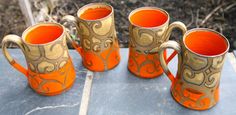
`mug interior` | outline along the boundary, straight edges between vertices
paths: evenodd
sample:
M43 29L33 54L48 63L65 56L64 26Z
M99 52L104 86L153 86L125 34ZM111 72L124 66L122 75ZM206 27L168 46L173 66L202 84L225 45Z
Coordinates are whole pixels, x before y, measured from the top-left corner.
M106 17L112 13L112 7L108 5L104 4L100 4L92 3L93 4L84 5L86 6L82 7L78 14L78 15L81 19L88 20L94 20L101 19L105 17Z
M142 27L154 27L162 25L167 22L168 18L168 14L164 11L160 9L156 8L142 8L135 10L133 12L132 11L129 18L132 24Z
M192 51L198 54L208 56L212 56L219 55L227 51L229 46L228 47L228 43L225 37L224 37L218 33L213 31L205 30L196 30L198 31L193 31L191 32L185 37L184 42L187 47L188 48Z
M63 33L63 27L60 26L55 24L40 24L36 25L32 27L30 27L26 34L24 38L25 42L32 44L43 44L51 42L55 40L60 37Z

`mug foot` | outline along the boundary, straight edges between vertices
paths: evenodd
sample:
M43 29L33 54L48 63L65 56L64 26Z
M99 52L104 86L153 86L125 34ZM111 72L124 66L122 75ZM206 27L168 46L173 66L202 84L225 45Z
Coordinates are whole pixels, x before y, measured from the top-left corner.
M113 66L104 70L105 69L101 70L93 69L86 66L87 65L83 63L85 62L82 62L83 66L87 69L94 72L102 72L111 70L118 66L120 62L120 58L118 62L118 63L113 65Z
M40 92L35 91L31 86L31 90L32 89L37 93L44 96L55 96L63 93L69 90L73 85L75 80L73 82L69 84L66 88L55 92L46 93Z
M179 98L178 100L177 97L173 95L172 91L170 90L171 95L174 100L180 105L188 109L199 111L203 111L208 110L214 107L217 103L211 106L207 107L192 107L189 103L189 105L181 103Z

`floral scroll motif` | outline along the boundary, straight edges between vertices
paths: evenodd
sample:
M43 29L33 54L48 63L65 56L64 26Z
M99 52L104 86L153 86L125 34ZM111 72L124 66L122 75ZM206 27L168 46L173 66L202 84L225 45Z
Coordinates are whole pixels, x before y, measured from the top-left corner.
M172 87L172 94L177 101L183 105L193 109L202 110L208 109L217 103L219 96L219 86L221 71L224 61L224 59L225 55L220 56L216 57L207 57L209 58L199 56L189 51L185 48L183 55L183 63L180 70L181 70L180 74L175 82Z
M114 14L111 15L101 20L87 21L80 19L78 24L79 30L79 35L81 42L80 41L83 51L83 64L88 68L91 70L98 71L102 71L107 70L112 68L119 63L120 58L119 53L119 48L114 22ZM94 67L98 65L102 66L100 67Z
M52 44L40 45L24 45L24 53L26 54L26 58L28 65L29 69L34 72L39 73L49 73L58 70L64 66L68 60L69 59L68 50L66 43L66 38L64 37L60 37L56 42Z
M164 42L167 40L164 37L164 32L166 32L167 26L166 24L163 28L153 29L142 29L142 28L131 25L130 28L130 48L132 48L136 50L138 52L147 54L151 49L158 47Z

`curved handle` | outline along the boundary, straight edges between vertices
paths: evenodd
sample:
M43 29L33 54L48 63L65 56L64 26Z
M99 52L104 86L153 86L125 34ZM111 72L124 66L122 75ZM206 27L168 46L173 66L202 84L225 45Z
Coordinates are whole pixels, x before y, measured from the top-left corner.
M171 34L173 30L173 29L177 28L181 30L183 35L184 34L185 34L187 30L187 28L184 23L183 23L179 21L174 21L176 22L171 23L168 28L166 32L165 33L164 37L165 41L168 41Z
M14 43L14 44L18 45L18 48L19 46L24 53L23 49L23 45L22 41L20 37L16 35L8 35L4 37L2 43L2 47L3 53L5 57L12 66L16 69L22 73L27 77L28 77L27 74L28 73L27 70L28 69L26 69L15 61L11 56L7 49L7 45L10 43Z
M177 28L181 30L183 35L186 33L187 29L184 23L183 23L179 21L176 21L174 22L169 25L167 30L163 36L164 40L164 42L167 42L168 41L171 34L173 30L173 29ZM177 53L175 50L167 59L166 62L169 63L171 59L172 60L174 58ZM154 49L150 50L150 53L153 53L158 52L159 48L160 47L155 47L157 48L152 48Z
M67 30L66 34L68 39L72 44L72 45L81 56L82 56L82 49L80 45L73 39L69 33L69 31L67 28L66 32ZM75 17L70 15L67 15L63 17L62 20L62 21L71 23L75 25L77 31L79 32L79 27L77 26L78 22L78 21Z
M168 77L171 81L172 82L174 82L175 78L174 76L170 71L164 58L164 50L167 50L165 49L170 48L176 50L174 51L178 53L178 69L179 69L182 62L182 58L180 52L181 54L181 48L180 44L175 41L170 41L163 43L160 47L158 52L159 54L159 60L164 71ZM177 71L177 76L179 73L178 74L179 70L177 70ZM170 58L169 62L171 60Z
M177 28L181 30L183 35L186 33L187 29L187 28L184 23L183 23L179 21L174 21L176 22L171 23L168 28L166 32L165 33L164 37L165 41L168 41L171 34L174 29ZM177 53L175 50L167 59L167 61L166 59L167 64L174 58Z

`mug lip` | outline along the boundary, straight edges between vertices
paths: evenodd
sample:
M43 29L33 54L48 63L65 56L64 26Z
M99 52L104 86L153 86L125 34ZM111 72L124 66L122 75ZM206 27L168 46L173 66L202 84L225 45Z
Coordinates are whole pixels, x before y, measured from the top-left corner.
M217 57L221 56L225 54L229 51L230 45L228 40L223 34L216 31L212 29L206 28L194 28L189 30L184 34L183 39L183 43L184 45L187 49L189 51L192 53L201 57ZM217 34L223 38L227 46L226 50L224 52L214 55L206 55L195 52L188 47L185 42L186 37L193 32L200 31L198 30L203 31L213 32Z
M90 22L100 21L105 19L109 17L114 13L114 9L110 4L104 3L91 3L87 4L83 6L80 8L79 9L77 12L77 15L78 19L85 21L92 21ZM81 13L79 16L79 14L80 12L88 7L88 9L91 5L92 7L94 5L100 5L107 6L111 8L111 12L107 15L104 17L98 19L92 20L80 18Z
M26 45L37 46L42 46L50 44L57 41L65 35L65 30L64 26L61 25L61 24L53 22L41 22L36 24L35 24L31 26L30 26L25 30L24 31L22 34L22 39L23 43L28 44ZM52 41L46 43L38 44L33 44L26 41L25 40L27 34L34 29L40 26L46 26L44 25L49 25L60 26L58 27L62 28L63 31L60 36L55 39Z
M140 28L147 29L154 29L161 28L167 24L169 23L170 18L169 13L165 10L161 8L157 7L141 7L137 8L133 10L129 13L128 19L131 25L133 25ZM131 16L135 13L139 11L144 10L144 9L148 9L152 10L152 9L161 11L162 12L166 14L167 18L167 20L162 24L158 26L149 27L145 27L134 24L131 20Z

